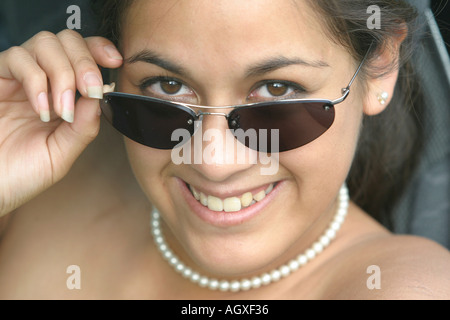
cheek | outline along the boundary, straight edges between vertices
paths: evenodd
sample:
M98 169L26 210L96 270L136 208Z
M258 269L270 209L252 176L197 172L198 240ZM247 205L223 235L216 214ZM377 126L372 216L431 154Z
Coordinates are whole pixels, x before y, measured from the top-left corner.
M317 192L322 192L329 188L330 193L340 188L346 179L353 161L358 141L362 118L362 108L356 107L360 105L359 100L355 99L336 106L336 118L331 128L323 135L311 143L293 151L284 153L280 155L280 164L291 173L297 183L304 192L305 189ZM307 186L307 188L301 188L301 186Z
M143 190L151 201L156 197L160 197L164 192L166 179L163 178L166 176L167 169L171 164L171 151L153 149L142 145L125 138L125 144L130 164L137 180ZM158 185L158 188L153 187Z

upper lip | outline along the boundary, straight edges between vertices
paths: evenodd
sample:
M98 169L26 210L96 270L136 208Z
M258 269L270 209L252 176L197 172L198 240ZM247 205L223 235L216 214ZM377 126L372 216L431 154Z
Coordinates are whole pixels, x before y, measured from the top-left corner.
M241 186L237 187L229 185L224 184L218 185L208 185L208 183L190 183L184 180L181 180L189 186L194 187L196 191L204 193L205 195L212 196L223 199L234 197L239 197L248 192L254 193L259 190L264 190L271 184L276 184L276 181L258 184L259 185L248 187L243 187Z

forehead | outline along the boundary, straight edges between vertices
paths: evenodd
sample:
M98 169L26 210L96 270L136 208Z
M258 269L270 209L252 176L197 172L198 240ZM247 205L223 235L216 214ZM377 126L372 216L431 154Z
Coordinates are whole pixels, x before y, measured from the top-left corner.
M315 12L305 1L299 0L177 0L135 0L128 13L125 22L122 37L122 46L126 55L149 47L162 53L178 59L202 59L206 61L215 60L233 62L250 59L256 55L263 56L276 54L309 56L317 60L326 60L330 53L331 45L324 32Z

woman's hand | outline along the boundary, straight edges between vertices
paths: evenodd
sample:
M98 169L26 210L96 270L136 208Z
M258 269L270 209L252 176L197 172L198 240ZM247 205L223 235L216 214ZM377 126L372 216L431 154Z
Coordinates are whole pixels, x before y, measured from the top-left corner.
M102 77L97 64L107 68L119 68L123 61L119 53L112 43L104 38L96 37L84 39L75 31L65 30L56 35L48 32L41 32L19 47L14 47L0 53L0 217L14 210L64 177L80 154L98 134L100 123L99 101L102 97L103 89ZM83 96L75 103L76 89Z

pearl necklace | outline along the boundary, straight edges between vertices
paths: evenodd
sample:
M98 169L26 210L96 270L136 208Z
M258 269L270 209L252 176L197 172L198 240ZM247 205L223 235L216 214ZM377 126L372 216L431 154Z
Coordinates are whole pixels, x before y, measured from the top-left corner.
M204 288L208 288L212 290L228 291L235 292L258 288L264 285L276 282L282 278L286 277L305 265L312 260L326 248L336 236L337 233L344 221L348 211L349 201L348 189L345 184L341 189L339 195L339 205L333 220L330 224L328 228L311 247L294 259L282 266L260 276L256 276L251 279L246 279L230 281L213 279L203 276L186 266L171 250L168 246L163 236L160 226L160 214L154 207L151 222L152 231L156 245L163 256L174 269L184 277Z

